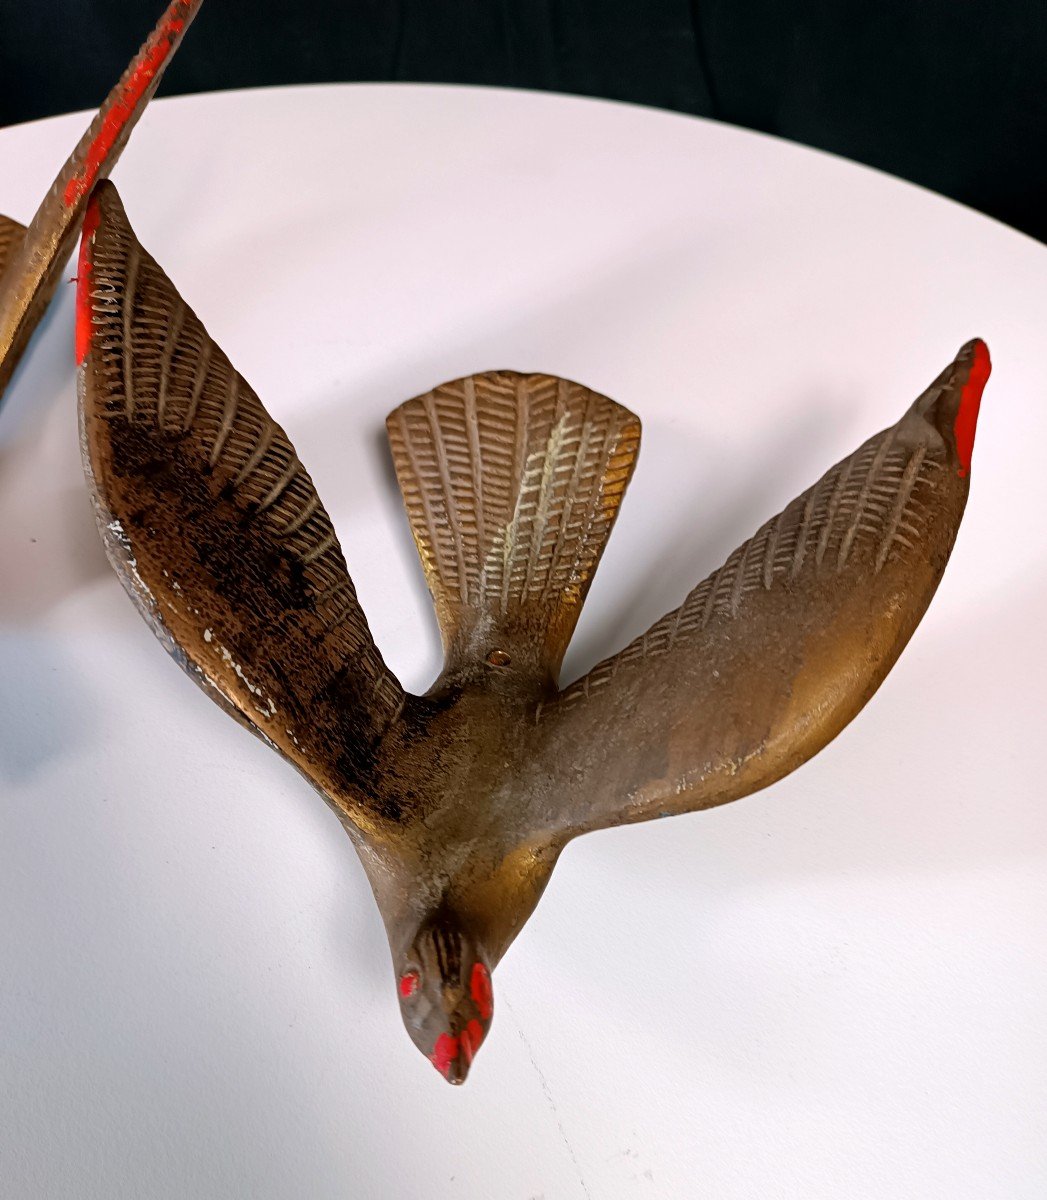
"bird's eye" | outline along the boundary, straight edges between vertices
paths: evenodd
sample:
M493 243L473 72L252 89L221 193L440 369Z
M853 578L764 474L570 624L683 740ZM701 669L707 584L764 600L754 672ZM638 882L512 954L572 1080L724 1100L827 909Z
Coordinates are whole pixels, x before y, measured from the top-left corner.
M412 969L404 973L399 980L399 987L400 995L404 998L409 998L414 994L417 989L419 981L419 971Z

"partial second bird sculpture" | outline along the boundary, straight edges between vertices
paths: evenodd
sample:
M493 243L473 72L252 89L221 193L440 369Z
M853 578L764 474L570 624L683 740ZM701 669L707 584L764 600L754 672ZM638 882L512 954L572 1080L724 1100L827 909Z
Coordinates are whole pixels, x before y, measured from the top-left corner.
M84 465L107 552L125 587L166 648L218 704L292 763L331 806L359 853L386 926L401 1017L414 1043L450 1083L463 1082L493 1020L491 974L532 913L566 844L588 831L721 805L770 785L816 753L859 712L885 677L928 607L950 554L967 499L975 426L990 363L984 342L971 341L893 425L872 437L764 525L664 619L562 691L559 669L636 462L641 421L622 406L580 384L547 375L497 371L456 379L402 405L387 418L392 457L442 632L445 668L425 696L405 693L372 639L329 517L291 443L132 231L113 185L101 184L87 213L78 274L77 345Z
M80 233L89 197L96 182L107 177L120 155L135 124L142 115L203 0L174 0L165 10L157 24L106 99L53 182L28 226L0 213L0 401L62 277L62 271Z

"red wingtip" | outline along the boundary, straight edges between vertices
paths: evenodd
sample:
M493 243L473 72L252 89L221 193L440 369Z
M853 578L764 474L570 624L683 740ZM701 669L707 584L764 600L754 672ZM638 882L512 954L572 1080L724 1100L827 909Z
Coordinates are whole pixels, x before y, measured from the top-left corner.
M78 263L75 337L77 365L82 364L89 350L92 332L93 288L91 279L93 238L99 224L100 218L98 197L94 194L89 202L83 225Z
M991 363L988 348L984 341L977 339L974 344L972 360L967 379L962 389L960 403L954 425L954 436L959 464L959 476L964 477L969 473L982 394L991 372Z
M63 198L67 208L73 205L92 189L122 132L135 115L145 93L164 66L179 36L185 29L188 8L186 0L174 0L135 60L126 81L118 93L111 97L100 128L87 150L82 167L67 183Z

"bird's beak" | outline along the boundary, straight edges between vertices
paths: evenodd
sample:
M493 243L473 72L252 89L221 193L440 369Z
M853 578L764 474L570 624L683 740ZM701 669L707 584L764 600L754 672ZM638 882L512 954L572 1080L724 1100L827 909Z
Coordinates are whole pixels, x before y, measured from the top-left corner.
M464 1057L460 1054L449 1066L448 1070L445 1077L450 1084L457 1085L464 1083L468 1072L468 1066L464 1061Z
M430 1062L449 1083L459 1085L465 1081L472 1062L486 1035L486 1031L479 1020L472 1019L463 1027L458 1035L444 1033L440 1035L429 1058Z

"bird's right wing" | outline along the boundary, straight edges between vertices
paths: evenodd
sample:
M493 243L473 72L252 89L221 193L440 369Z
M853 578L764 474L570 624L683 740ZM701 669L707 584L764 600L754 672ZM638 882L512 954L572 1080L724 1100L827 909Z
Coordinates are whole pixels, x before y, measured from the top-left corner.
M62 270L80 230L87 199L96 181L105 178L116 162L134 126L147 105L203 0L173 0L90 124L56 178L27 229L6 218L0 218L0 398L32 334L55 292ZM6 249L7 269L3 269Z
M78 279L77 322L82 446L87 474L107 552L125 587L169 651L210 695L297 765L351 821L367 830L376 817L366 792L372 755L406 699L373 641L329 517L291 443L133 234L113 185L100 184L86 216Z
M536 814L550 834L566 837L595 828L706 808L745 796L776 781L820 750L857 714L887 675L926 610L947 562L966 503L975 422L990 363L984 342L971 342L896 423L872 438L764 525L675 609L615 657L605 660L538 712L540 794L549 797L548 811Z

